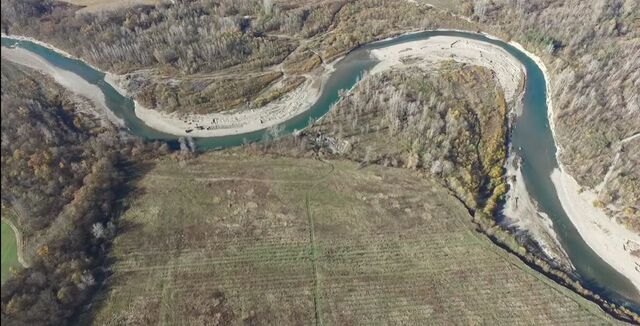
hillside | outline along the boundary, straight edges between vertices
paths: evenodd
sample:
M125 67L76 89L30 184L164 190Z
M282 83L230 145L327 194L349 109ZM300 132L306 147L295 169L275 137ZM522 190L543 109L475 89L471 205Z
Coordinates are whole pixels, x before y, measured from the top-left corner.
M2 201L3 207L10 207L13 214L6 214L13 217L27 243L25 256L29 257L34 254L36 245L31 245L30 238L37 238L36 234L51 227L66 205L72 202L76 192L82 188L84 178L91 173L92 168L108 150L94 136L109 130L92 112L91 103L72 94L56 84L50 79L34 71L2 60ZM28 98L24 96L24 92L29 94Z

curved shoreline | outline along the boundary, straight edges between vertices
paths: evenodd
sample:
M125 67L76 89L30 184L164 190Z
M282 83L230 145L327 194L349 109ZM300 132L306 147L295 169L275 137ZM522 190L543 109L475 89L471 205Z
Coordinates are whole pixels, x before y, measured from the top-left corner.
M85 64L89 66L93 69L102 73L106 74L108 73L82 59L73 55L68 52L54 46L54 45L38 40L34 38L20 35L9 35L1 31L0 36L2 37L16 40L21 41L26 41L31 42L56 52L61 55L70 59L81 61Z
M302 85L287 94L281 98L258 109L250 109L237 112L204 114L200 115L168 113L144 107L138 101L134 100L134 110L136 117L155 130L176 136L209 137L220 137L245 134L269 128L285 122L294 117L307 111L317 100L324 89L325 84L328 78L335 69L334 66L344 57L338 57L328 64L323 65L320 76L313 77L307 76L308 80ZM131 97L129 92L120 86L118 79L124 76L105 72L105 80L123 96ZM432 31L448 31L478 34L473 32L453 29L436 29L425 31L414 31L372 42L371 44L382 42L403 36ZM320 87L315 91L312 85L320 81ZM497 47L497 51L503 51ZM526 70L522 69L525 74Z
M177 137L185 136L200 137L220 137L245 134L265 129L282 123L308 110L315 102L323 91L325 83L331 73L335 70L334 66L345 56L337 58L330 63L322 66L323 71L316 79L310 78L305 83L281 98L260 108L231 113L214 113L201 115L189 114L180 115L173 113L168 113L144 107L134 98L134 114L149 127L161 132L173 135ZM82 59L52 45L30 37L1 33L1 37L35 43L71 59L81 61L93 69L104 74L104 81L123 96L131 98L131 94L122 87L118 79L123 78L125 75L117 75L100 69ZM501 40L493 35L455 29L434 29L413 31L371 42L370 45L404 36L426 32L460 32L481 35L497 40ZM320 81L320 87L314 92L311 85ZM288 111L284 112L282 106L289 107ZM222 122L222 127L211 128ZM290 110L291 102L297 107ZM78 80L73 78L74 83ZM103 100L100 104L105 105ZM69 72L79 78L81 77ZM215 124L210 122L216 120ZM525 74L526 70L522 69Z
M636 287L640 288L637 282L633 280L636 275L632 274L627 270L619 265L619 261L625 258L619 255L614 255L615 252L604 250L601 249L606 247L606 243L595 241L593 236L586 232L584 228L578 227L578 224L590 222L588 221L582 221L583 217L571 214L567 208L568 201L573 199L580 194L571 194L563 197L559 195L562 205L571 221L578 230L583 230L580 234L587 245L598 254L599 257L633 282ZM543 73L545 78L547 97L546 95L547 107L547 118L553 137L557 149L556 154L556 159L560 168L561 173L566 174L561 163L558 159L558 154L561 149L556 140L553 109L550 88L550 81L549 74L544 64L540 58L524 49L521 45L515 42L509 42L509 44L519 50L533 60L535 63ZM36 40L34 43L45 46L54 51L59 51L55 47ZM499 40L500 39L490 35L464 31L465 33L482 35L491 38ZM562 184L563 181L556 181L554 183L556 190L561 189ZM109 84L119 91L123 90L117 85L117 81ZM63 51L61 51L62 54L72 59L80 60ZM304 112L308 107L304 108L305 110L299 107L295 112ZM296 114L291 114L282 119L285 121ZM105 74L105 82L107 79L107 75L114 77L106 72ZM19 39L31 41L29 38L24 37ZM261 126L258 130L266 128L269 126ZM5 37L18 39L18 37L7 36ZM244 133L248 131L239 131L237 133ZM420 32L410 32L409 34L414 34ZM199 136L194 133L188 135ZM565 187L563 189L573 189ZM136 116L138 110L136 107ZM451 30L443 30L447 32ZM339 60L335 60L334 63L338 61ZM217 135L218 136L222 136L222 134Z
M194 114L185 114L167 113L145 107L134 99L134 112L137 118L144 122L147 126L161 132L177 136L189 136L202 138L211 137L220 137L250 133L281 124L306 111L316 102L322 93L325 84L328 78L333 71L333 64L326 66L321 75L313 77L307 75L307 80L301 85L278 99L259 108L226 113ZM121 87L118 79L123 76L107 73L104 80L123 96L131 97L128 91ZM321 87L313 87L318 81Z
M482 66L492 71L501 87L508 102L512 102L516 100L520 92L519 85L524 78L526 69L518 60L503 49L495 45L476 40L453 36L434 36L424 40L411 41L378 49L371 50L372 55L379 61L371 70L371 74L377 73L402 66L407 65L417 65L421 67L431 67L446 61L451 60L462 63ZM403 60L411 61L405 64Z
M550 177L562 206L565 212L586 244L608 264L630 280L639 292L640 290L640 272L637 268L640 264L640 260L632 255L630 251L626 250L624 244L630 240L640 244L640 235L634 233L608 217L604 211L593 206L593 200L595 200L594 189L582 189L574 177L568 173L560 158L562 147L558 141L554 117L555 113L552 100L550 75L541 58L525 49L517 42L511 41L509 43L532 59L544 74L546 89L547 118L556 149L555 155L558 166L552 173Z
M100 110L93 110L97 115L105 117L117 126L124 126L124 121L116 116L107 106L104 94L98 87L90 83L75 73L62 69L50 64L49 62L37 55L27 50L18 47L14 48L2 48L2 58L15 63L38 71L53 78L55 82L73 93L89 100L97 106Z

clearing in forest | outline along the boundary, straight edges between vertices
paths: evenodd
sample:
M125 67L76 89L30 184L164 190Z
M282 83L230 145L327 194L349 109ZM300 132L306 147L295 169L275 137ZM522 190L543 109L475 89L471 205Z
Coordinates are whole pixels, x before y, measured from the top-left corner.
M4 283L4 281L10 277L11 273L11 268L16 268L20 266L17 256L17 241L16 236L13 230L10 225L3 220L1 224L1 282Z

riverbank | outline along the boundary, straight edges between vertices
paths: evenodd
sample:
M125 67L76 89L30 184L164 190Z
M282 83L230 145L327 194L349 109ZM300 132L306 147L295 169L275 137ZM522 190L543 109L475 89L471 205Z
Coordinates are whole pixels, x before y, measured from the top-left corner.
M207 137L217 137L244 134L274 126L285 122L293 117L306 111L316 102L322 92L324 84L333 70L333 65L327 65L320 74L306 76L307 80L300 86L282 97L260 108L252 109L241 109L224 113L198 114L188 114L168 113L144 107L139 102L134 100L135 115L148 126L162 132L178 136ZM120 84L121 75L105 74L105 81L112 85L121 95L130 97L129 93Z
M467 43L457 44L461 42L454 44L444 42L439 50L441 53L439 54L442 60L448 60L452 59L450 55L452 51L457 51L461 50L460 46L468 47ZM540 69L545 73L545 77L547 81L546 87L547 89L547 94L550 94L549 90L550 86L548 80L548 73L546 69L539 58L536 60L537 57L530 53L521 49L525 53L531 57L536 63L540 65ZM499 59L491 59L481 60L476 57L471 57L479 61L483 66L492 65L498 67L502 67L501 62L502 64L503 59L497 60ZM510 80L509 78L509 74L505 74L506 78L505 77L501 77L497 75L496 76L499 80L502 79L500 82L503 87L507 86L508 87L513 87L517 84L514 79ZM289 119L295 115L290 113L293 112L289 109L285 106L286 107L281 107L280 114L283 114L282 119L285 120ZM549 119L549 123L552 127L553 132L553 118L551 102L550 96L547 96L547 103L549 107L549 113L548 111ZM407 53L396 53L392 55L394 55L396 60L394 65L387 65L390 67L401 63L400 58L407 55ZM160 112L149 110L152 114L161 114L157 117L156 115L157 123L164 121L166 122ZM294 112L304 112L308 107L301 105L293 109L298 111L293 111ZM593 244L589 242L587 238L583 235L585 242L592 248L599 244ZM464 55L472 55L470 49L465 49L461 52L467 53ZM604 261L608 262L612 259L617 259L612 256L606 259L602 257ZM117 88L118 87L117 82L112 80L112 85ZM184 135L189 134L195 136L197 136L192 129L192 133L186 133L186 129ZM230 130L240 130L234 126L236 125L232 125ZM286 96L283 100L283 102L286 102L290 99ZM455 58L459 60L464 56L460 55ZM327 75L331 72L326 69L324 73ZM256 129L256 130L268 128L265 126L261 128ZM170 122L167 122L168 126L172 126ZM576 222L571 218L572 223L575 224ZM302 87L309 87L309 85L306 85ZM139 108L136 108L136 112L138 112ZM256 122L254 119L253 123L255 124ZM626 273L625 276L630 277ZM318 92L319 93L321 92L321 88ZM53 48L50 45L49 48ZM381 69L379 66L377 69ZM247 116L245 119L249 119ZM231 121L232 124L235 121ZM424 52L429 52L427 51L421 51ZM449 56L446 55L448 52ZM431 38L436 38L435 36ZM449 47L447 51L447 46ZM472 48L474 46L469 46ZM195 121L191 123L196 123ZM404 47L406 48L406 44ZM603 254L607 254L606 252ZM470 60L472 59L467 58ZM474 41L477 42L479 41ZM412 51L414 50L409 50ZM517 85L516 88L517 90ZM251 122L246 122L249 123ZM212 130L207 130L210 131ZM204 126L203 127L204 130Z
M509 42L514 46L534 60L544 74L546 84L547 114L550 128L556 147L556 158L559 168L552 171L551 178L562 206L565 212L587 245L606 262L632 282L638 291L640 291L640 259L633 256L628 248L627 242L640 243L640 235L635 234L607 216L603 210L593 206L593 202L597 199L597 195L591 189L585 190L577 182L566 170L560 159L562 148L559 143L555 127L549 72L540 58L524 49L521 45L515 42Z
M527 233L532 240L536 242L547 256L566 270L576 270L570 258L560 241L550 217L539 209L538 204L532 197L527 189L522 172L521 160L510 142L507 161L505 165L505 174L509 188L505 198L505 203L502 211L505 218L505 225L518 231ZM545 99L547 107L547 119L551 124L553 119L549 114L552 106L552 101L550 97L550 80L549 73L541 59L525 49L522 45L514 41L510 41L509 44L532 59L542 72L545 82ZM509 126L513 129L515 120L522 115L522 106L512 112L513 113L509 120ZM503 41L494 35L483 32L482 35L494 40ZM524 100L520 97L518 104Z
M520 86L525 70L518 60L499 47L488 43L460 37L448 36L435 36L424 40L408 42L370 51L379 62L369 73L377 73L406 65L425 67L431 67L444 61L451 60L481 66L494 72L498 81L502 87L507 101L513 101L518 95Z
M520 165L517 161L518 157L514 154L508 158L506 165L506 178L509 185L509 190L506 195L503 213L505 220L502 224L510 229L515 229L516 232L523 232L538 244L546 256L567 270L571 270L575 269L568 255L560 243L552 222L548 215L540 211L537 204L528 191L525 184Z
M334 64L340 60L336 59L330 64L323 65L321 71L305 75L307 81L297 88L277 100L257 109L238 110L224 113L215 113L203 115L168 113L143 107L138 101L134 100L134 114L148 126L158 131L177 136L208 137L219 137L243 134L268 128L284 122L308 110L316 101L319 97L326 81L334 70ZM62 70L46 62L36 55L23 49L12 49L4 48L8 50L21 50L36 58L37 66L32 68L51 74L58 83L78 94L88 98L102 108L106 108L104 101L104 94L96 87L88 83L76 74ZM130 93L121 86L120 80L123 76L106 72L75 56L50 44L28 37L2 33L2 37L31 42L51 50L71 59L82 61L93 69L105 74L104 80L123 96L130 97ZM125 123L107 109L109 119L121 126ZM28 66L22 62L15 62Z
M51 44L38 40L34 38L25 36L17 35L9 35L4 33L0 33L1 37L22 41L27 41L33 43L51 50L65 57L75 60L81 61L95 70L103 73L107 73L106 72L85 61L84 60L73 55L68 52L56 47Z
M523 90L520 86L524 84L526 76L526 70L518 60L501 48L484 42L449 36L437 36L421 41L409 42L372 51L372 55L380 62L371 70L372 74L399 67L416 65L425 68L429 68L447 60L451 60L486 67L495 73L496 78L503 89L506 99L510 103L512 115L516 117L520 114ZM515 151L510 151L511 155L505 165L507 170L506 175L510 187L506 197L506 203L503 213L506 217L506 226L511 229L515 228L517 232L525 232L529 238L536 242L548 257L567 269L573 269L570 259L562 247L554 230L552 221L544 213L540 212L537 206L526 189L520 168L516 163Z
M116 116L107 106L104 95L98 87L88 82L77 74L71 72L57 67L51 64L39 56L27 50L20 48L11 48L3 47L1 55L3 59L41 72L52 77L56 82L73 93L89 100L95 104L99 110L94 112L97 116L106 118L113 123L119 126L124 126L124 121Z
M318 99L329 76L334 70L333 65L340 60L336 59L333 63L324 65L322 71L307 75L307 81L281 98L258 109L248 109L202 115L169 113L147 108L134 99L134 114L148 126L156 130L177 136L208 137L217 137L242 134L268 128L286 121L308 110ZM451 59L462 62L484 66L496 73L508 99L514 99L518 90L520 79L518 71L525 71L518 61L499 47L468 39L444 36L437 36L424 41L419 41L420 45L412 55L423 57L428 65ZM83 80L79 81L79 76L69 72L63 76L53 66L53 73L58 75L57 81L64 86L89 98L105 109L104 96L99 89ZM105 81L123 96L131 97L129 92L121 86L121 76L102 71L96 67L88 64L92 68L105 74ZM27 37L2 34L6 37L33 42L75 60L81 60L71 54L46 43ZM396 65L401 56L390 55L389 60L385 60L374 69L384 70ZM107 108L106 113L110 114L109 118L115 120L119 125L124 124ZM40 64L37 70L46 70ZM431 51L424 51L424 47L428 47ZM451 57L452 50L455 57Z
M596 195L590 191L579 192L581 188L577 183L566 171L559 158L562 148L558 143L555 128L550 73L540 58L527 50L519 43L512 41L508 43L530 57L541 70L545 79L546 98L548 123L557 149L556 158L560 169L555 171L551 178L559 197L561 204L570 220L576 228L587 245L612 267L626 277L640 290L640 260L631 255L630 244L640 244L640 237L608 217L603 211L593 206ZM483 66L494 71L505 92L505 97L512 101L517 95L518 79L512 62L516 61L516 66L522 66L501 48L497 51L480 42L465 39L461 42L455 38L438 36L422 41L411 42L372 51L372 55L382 62L372 69L371 73L401 66L406 61L424 60L428 64L449 59ZM513 164L507 164L507 175L512 189L507 196L504 214L518 227L529 232L533 239L537 241L548 256L565 266L572 266L567 254L560 244L551 220L537 209L525 186L520 169ZM492 36L484 34L489 38L498 39Z
M554 170L550 176L555 188L562 206L570 220L588 246L606 262L632 282L638 291L640 291L640 260L632 255L627 242L640 244L640 235L635 234L607 216L603 210L593 206L593 202L597 199L596 193L590 189L584 189L577 182L566 170L560 159L562 148L558 141L554 120L555 116L552 99L550 74L540 57L528 51L520 44L512 41L510 44L531 58L542 71L545 79L548 123L556 146L556 158L559 168Z
M598 196L591 190L581 190L581 187L573 177L559 169L555 169L551 175L551 179L554 185L563 208L586 243L606 262L630 280L636 288L640 290L640 260L631 254L629 243L640 244L640 237L608 217L602 210L593 206L593 202Z

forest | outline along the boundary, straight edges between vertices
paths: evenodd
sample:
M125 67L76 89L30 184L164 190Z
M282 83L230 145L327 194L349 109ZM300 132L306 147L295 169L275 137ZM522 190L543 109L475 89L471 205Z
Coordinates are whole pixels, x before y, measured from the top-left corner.
M141 161L168 150L157 144L147 143L119 133L115 128L91 114L88 101L73 95L39 73L2 60L2 184L2 216L13 219L24 239L22 251L30 266L17 271L2 287L2 325L63 325L69 323L91 296L105 276L106 252L118 229L116 217L121 209L120 198L127 193L132 172Z

